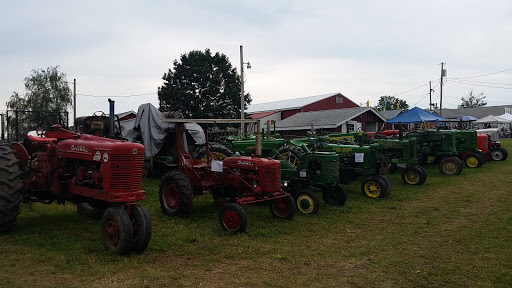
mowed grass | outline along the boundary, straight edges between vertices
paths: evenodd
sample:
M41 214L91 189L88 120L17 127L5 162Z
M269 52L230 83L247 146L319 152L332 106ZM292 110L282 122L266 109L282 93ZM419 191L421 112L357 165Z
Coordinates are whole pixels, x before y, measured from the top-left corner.
M333 207L322 203L318 215L297 214L292 220L275 219L271 215L267 205L244 205L248 218L247 232L240 235L230 235L222 231L218 223L218 209L211 203L196 203L192 215L186 218L171 218L162 214L158 201L158 180L143 180L148 198L140 203L147 207L152 217L153 233L148 249L142 254L123 257L107 252L102 245L99 223L76 214L76 207L71 204L61 205L23 204L16 228L10 234L0 236L0 286L5 287L512 287L512 159L502 162L488 162L481 168L465 168L460 176L442 176L436 165L425 166L429 177L423 186L413 187L402 184L399 173L389 175L393 189L388 199L368 199L360 193L360 180L347 186L348 198L345 207ZM502 140L504 147L512 153L512 140Z

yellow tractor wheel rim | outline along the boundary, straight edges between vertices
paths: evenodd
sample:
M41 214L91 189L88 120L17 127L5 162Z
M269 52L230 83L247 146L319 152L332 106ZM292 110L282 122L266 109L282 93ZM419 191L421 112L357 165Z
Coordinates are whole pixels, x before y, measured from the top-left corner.
M381 188L379 184L378 186L378 183L374 181L367 181L364 186L364 190L367 196L373 198L378 198L381 193Z
M220 152L210 152L211 158L210 160L222 160L228 157L224 154ZM204 155L201 159L201 161L206 162L207 162L207 155Z
M466 162L468 166L468 167L473 168L477 167L479 163L479 161L477 157L475 156L468 156L466 160Z
M298 209L302 212L302 213L307 214L311 213L314 209L314 205L315 205L314 201L310 196L306 194L303 194L299 196L296 201Z
M291 153L285 152L286 153L281 153L280 156L279 160L284 160L286 161L295 167L297 164L298 159L295 155Z
M418 172L413 170L407 170L405 174L405 178L406 182L413 185L418 183L420 180L420 176Z

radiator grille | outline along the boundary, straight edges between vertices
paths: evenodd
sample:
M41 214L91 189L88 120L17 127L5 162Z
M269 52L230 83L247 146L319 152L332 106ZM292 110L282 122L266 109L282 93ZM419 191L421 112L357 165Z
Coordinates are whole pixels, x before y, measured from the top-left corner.
M339 174L339 169L340 165L336 158L336 161L322 161L321 168L322 175L326 176L324 177L334 178L338 178Z
M280 188L280 179L281 177L279 168L264 168L262 172L260 169L260 171L262 178L261 180L260 178L260 185L263 191L268 192L274 192L279 190Z
M137 191L141 190L141 185L143 173L143 165L144 155L111 154L109 159L110 171L110 181L109 188L113 191L117 190L122 192L126 192Z

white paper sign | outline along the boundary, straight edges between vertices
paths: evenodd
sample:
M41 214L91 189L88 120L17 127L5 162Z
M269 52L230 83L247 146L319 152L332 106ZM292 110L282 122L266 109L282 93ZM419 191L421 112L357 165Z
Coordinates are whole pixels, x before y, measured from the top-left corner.
M407 167L406 163L398 163L397 166L401 168L406 168Z
M355 153L355 162L358 163L363 163L364 161L364 153Z
M211 163L211 171L216 172L223 172L223 162L221 161L216 160L212 160Z
M306 178L307 176L307 172L305 171L301 171L300 170L299 175L301 178Z

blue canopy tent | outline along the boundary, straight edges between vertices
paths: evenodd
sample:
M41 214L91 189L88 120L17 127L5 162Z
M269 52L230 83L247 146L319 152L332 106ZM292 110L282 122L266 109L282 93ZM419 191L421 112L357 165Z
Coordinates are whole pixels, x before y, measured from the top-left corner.
M403 124L410 124L426 122L431 122L446 121L448 120L437 115L426 111L415 106L414 108L386 121L386 123L391 124L397 124L400 122Z

